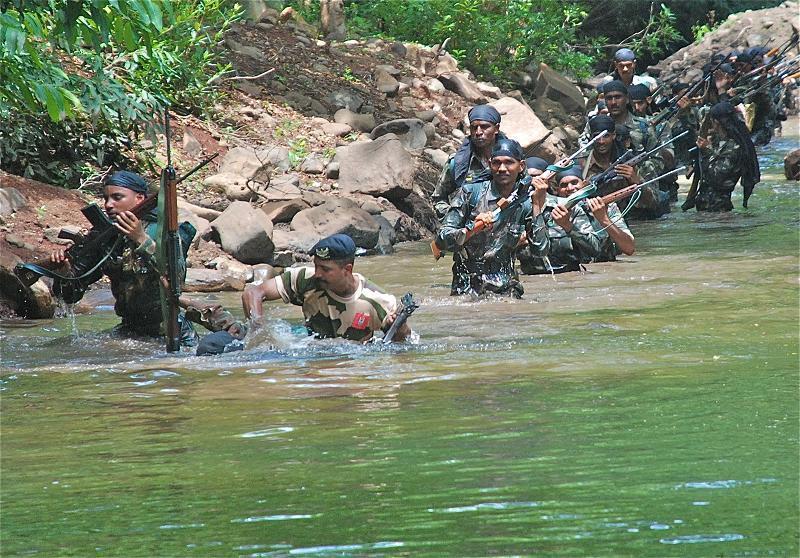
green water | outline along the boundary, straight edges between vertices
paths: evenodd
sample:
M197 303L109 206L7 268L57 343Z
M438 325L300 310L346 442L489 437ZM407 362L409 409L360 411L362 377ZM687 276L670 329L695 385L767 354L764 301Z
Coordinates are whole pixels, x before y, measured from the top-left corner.
M301 322L298 308L270 305L271 331L251 341L248 351L219 358L165 357L160 345L115 340L102 332L117 322L109 307L31 328L0 330L2 369L0 553L4 556L503 556L798 556L798 379L798 256L800 252L798 184L781 181L781 155L796 144L795 138L778 141L762 159L766 174L746 209L725 216L675 213L660 221L634 224L638 253L617 263L591 265L587 274L525 278L526 299L471 301L448 298L449 264L433 262L424 242L403 247L396 256L358 260L357 269L397 294L411 289L423 305L412 318L420 343L388 350L308 340L290 329ZM236 294L220 297L238 309Z

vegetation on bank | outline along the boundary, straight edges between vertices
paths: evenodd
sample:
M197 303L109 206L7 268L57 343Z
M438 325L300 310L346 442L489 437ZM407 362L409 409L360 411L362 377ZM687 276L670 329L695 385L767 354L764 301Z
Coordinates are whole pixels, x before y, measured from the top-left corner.
M243 14L240 6L231 0L0 0L0 169L60 185L76 187L91 170L121 163L142 139L152 139L160 124L156 117L166 105L176 112L202 114L219 98L218 77L229 70L223 49L218 46L226 30ZM734 11L777 5L777 0L401 0L343 0L349 36L358 38L373 36L438 45L449 38L448 50L479 77L506 85L532 61L541 62L579 78L604 68L609 52L622 45L634 48L642 61L685 44ZM292 5L310 22L320 18L320 0L269 0L272 6Z

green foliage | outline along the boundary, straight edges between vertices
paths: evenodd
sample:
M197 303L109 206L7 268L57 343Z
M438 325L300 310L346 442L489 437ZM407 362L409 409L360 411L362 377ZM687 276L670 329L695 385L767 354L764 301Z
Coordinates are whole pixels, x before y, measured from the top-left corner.
M298 168L309 154L307 138L302 137L289 142L289 160L292 168Z
M707 23L693 25L691 29L694 40L695 43L699 43L705 35L717 29L721 23L715 22L715 11L711 10L707 15Z
M86 3L69 0L4 1L5 12L0 13L0 168L55 183L78 185L78 162L87 159L100 166L118 161L135 136L143 133L153 139L160 123L152 117L168 105L181 112L199 112L213 103L216 94L210 80L227 69L214 49L224 31L239 16L240 8L222 0L94 0Z

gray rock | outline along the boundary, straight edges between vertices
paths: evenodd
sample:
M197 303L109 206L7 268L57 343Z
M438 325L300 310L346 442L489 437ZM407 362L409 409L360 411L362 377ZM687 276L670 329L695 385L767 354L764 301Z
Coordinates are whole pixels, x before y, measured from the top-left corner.
M11 187L0 188L0 216L7 216L27 206L27 202L24 196L20 193L18 189Z
M424 148L428 140L428 136L426 132L425 124L422 120L414 118L393 120L383 123L374 128L370 136L373 140L389 133L393 133L398 137L405 148L414 150Z
M426 86L429 91L434 94L440 94L444 93L446 89L443 83L439 79L433 78L427 82Z
M339 187L343 193L360 193L384 197L392 201L406 197L412 190L415 165L412 157L394 134L388 133L371 142L357 143L338 148L334 160L340 164Z
M331 161L326 165L325 172L325 178L336 179L340 176L339 175L340 166L338 162Z
M325 99L328 104L334 107L347 109L354 112L358 112L361 107L364 103L363 99L357 94L351 90L347 89L340 89L329 94Z
M503 95L501 89L488 82L477 82L476 85L480 92L488 97L494 99L500 99Z
M393 246L397 240L397 234L393 227L386 218L380 215L372 216L379 225L379 235L378 240L374 249L377 253L385 255L393 252Z
M296 173L275 176L266 192L266 197L268 201L275 201L288 200L302 197L302 193L299 187L300 183L300 176Z
M390 44L389 50L396 55L403 58L406 56L407 52L405 45L402 42L396 41Z
M446 164L449 157L447 153L439 149L424 149L424 155L439 169L443 169Z
M401 70L391 65L380 64L375 66L375 69L383 71L395 77L399 76L401 74Z
M315 99L312 99L309 107L311 111L317 114L322 115L327 115L329 111L327 107L319 101Z
M252 58L260 62L264 55L262 51L258 48L239 43L229 36L225 40L226 46L232 51L238 54Z
M276 267L281 267L285 268L293 265L295 260L294 261L293 250L282 250L277 252L273 256L273 265Z
M302 110L307 108L311 106L312 99L306 96L294 91L290 91L286 96L287 103L293 108L297 110Z
M302 198L295 198L295 199L267 202L259 208L265 213L267 217L273 224L282 223L289 223L298 212L310 207L310 204Z
M291 229L301 238L314 241L311 245L320 239L330 235L342 233L348 235L353 239L357 246L368 249L374 248L377 243L379 234L379 226L370 214L348 200L341 199L330 201L320 206L304 210L296 214L291 223Z
M178 209L184 209L205 220L210 221L216 219L221 212L216 210L189 203L182 198L178 197Z
M375 125L375 119L373 114L358 114L350 110L344 108L337 111L334 115L334 121L337 123L349 125L352 129L367 133L371 132Z
M349 124L336 122L328 122L321 126L322 131L327 135L337 137L341 137L346 135L352 131L353 129Z
M427 73L434 75L439 75L445 73L452 73L458 71L458 63L448 52L442 52L437 54L436 59L436 65Z
M392 208L381 213L381 217L387 220L387 221L395 232L395 241L392 243L419 240L425 236L425 232L417 222L408 215Z
M330 73L330 70L331 71L329 67L319 62L315 62L312 66L312 70L319 73Z
M443 84L445 88L459 95L472 104L480 104L488 102L487 96L471 81L462 72L451 72L442 74L438 76L439 81Z
M518 141L526 152L535 144L547 136L548 131L530 107L510 97L504 97L490 103L500 112L502 119L502 130L509 137ZM560 149L557 139L550 136L540 147L538 153L544 152L550 157L554 159Z
M275 146L256 149L252 148L236 147L228 151L220 163L219 173L235 174L248 179L254 178L259 171L270 171L275 168L285 171L291 168L288 148Z
M203 152L203 149L201 144L188 129L184 130L182 141L182 146L185 153L192 158L197 158L201 156Z
M560 104L566 113L578 113L582 114L585 110L585 101L582 93L579 88L563 76L543 63L539 63L538 68L529 68L534 81L532 90L533 94L536 98L548 98Z
M325 162L319 154L311 154L305 158L300 167L300 171L309 174L322 174L325 169Z
M244 289L246 281L243 278L231 273L222 270L201 268L188 268L185 282L182 289L186 292L209 292L232 291L240 291Z
M462 141L465 139L466 135L462 130L458 128L454 128L451 132L451 135L456 139L460 141Z
M263 212L255 209L247 202L233 202L217 219L210 223L210 231L206 239L217 241L225 251L241 262L250 264L270 262L274 248L272 238L272 223Z
M423 111L418 111L415 113L415 117L425 122L432 122L436 116L436 112L432 110L427 110Z
M398 91L400 85L396 79L391 74L384 70L376 69L373 74L377 89L381 92L389 96L394 96Z

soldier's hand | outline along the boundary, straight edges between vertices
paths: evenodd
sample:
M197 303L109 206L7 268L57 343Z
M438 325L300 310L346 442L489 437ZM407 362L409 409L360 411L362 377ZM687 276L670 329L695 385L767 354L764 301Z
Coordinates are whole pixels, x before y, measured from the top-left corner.
M480 221L484 223L484 230L491 230L493 225L493 216L492 212L485 212L480 214L476 217L476 221Z
M126 211L118 214L117 213L115 225L120 232L127 237L138 244L142 244L146 240L147 236L141 221L130 211Z
M52 263L60 264L67 263L68 259L66 255L66 248L60 248L55 250L50 254L49 258Z
M587 202L589 208L596 220L605 226L607 225L608 217L607 210L607 206L605 202L599 197L593 197L595 198L590 198Z
M640 178L636 170L633 166L625 164L621 164L614 167L617 174L625 178L628 184L638 183L640 182Z
M697 146L701 149L708 149L710 146L710 141L706 138L699 137L696 142Z
M532 203L542 207L546 200L546 195L548 188L548 181L540 177L536 177L531 181L534 188L531 193L531 199Z
M688 107L692 104L692 101L687 97L685 96L677 100L677 104L678 108L682 110L687 108Z
M567 232L570 232L572 229L572 225L570 217L570 212L565 206L558 204L552 211L551 215L554 221L563 229Z

